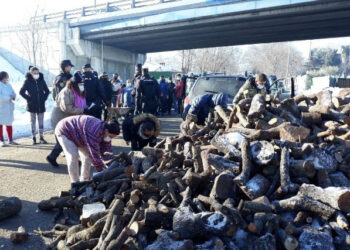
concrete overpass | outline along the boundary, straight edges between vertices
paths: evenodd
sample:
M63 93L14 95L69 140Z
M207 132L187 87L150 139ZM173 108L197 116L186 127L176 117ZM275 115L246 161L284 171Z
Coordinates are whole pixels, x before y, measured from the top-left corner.
M350 36L350 1L346 0L273 0L237 1L187 0L164 3L160 5L141 8L136 11L128 10L121 12L106 13L101 15L81 18L70 23L70 27L79 29L81 39L98 42L102 41L106 45L140 53L155 52L209 47L284 41L313 39L346 36Z
M111 73L117 71L121 72L124 77L131 77L134 64L145 62L146 53L220 46L299 40L336 37L350 36L350 0L344 0L119 0L110 3L36 17L32 19L32 24L40 23L51 29L51 44L57 44L56 49L53 53L56 59L70 58L79 67L85 63L90 63L99 71L103 70Z

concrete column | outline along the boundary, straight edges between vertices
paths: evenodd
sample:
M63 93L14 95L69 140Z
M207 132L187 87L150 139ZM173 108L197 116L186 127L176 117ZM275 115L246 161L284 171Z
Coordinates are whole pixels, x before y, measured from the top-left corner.
M60 23L59 21L58 33L58 37L60 44L60 61L66 59L67 57L67 39L66 35L67 29L67 24L65 21L61 21Z

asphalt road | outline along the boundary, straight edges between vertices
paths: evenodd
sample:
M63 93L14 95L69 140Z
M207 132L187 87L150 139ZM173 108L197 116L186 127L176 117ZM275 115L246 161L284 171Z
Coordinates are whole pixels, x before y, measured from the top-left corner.
M57 169L53 168L47 164L45 159L52 148L54 143L54 137L52 132L49 132L44 135L49 144L31 146L31 138L26 138L18 139L19 146L15 146L0 148L0 200L9 197L15 196L22 200L22 209L19 215L0 221L0 249L36 249L46 249L45 245L50 243L50 238L43 238L34 234L33 231L39 228L42 230L50 230L53 225L52 219L55 214L54 212L42 212L37 209L37 203L44 199L48 199L53 196L57 196L62 190L69 190L70 184L65 159L64 157L60 156L58 162L61 166ZM162 125L162 132L160 138L177 134L179 130L180 118L176 117L161 117ZM30 234L29 240L25 244L14 245L9 240L10 233L17 230L19 226L23 226ZM112 141L114 153L125 151L130 151L130 148L126 145L121 136Z

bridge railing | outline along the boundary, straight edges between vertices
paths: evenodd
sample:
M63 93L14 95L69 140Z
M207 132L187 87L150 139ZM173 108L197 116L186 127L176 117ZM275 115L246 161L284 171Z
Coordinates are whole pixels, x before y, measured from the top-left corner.
M157 4L179 1L181 0L118 0L116 1L109 2L92 6L83 6L83 7L66 11L54 13L38 16L32 17L30 21L33 22L55 22L68 19L75 19L81 17L94 15L102 13L120 11L135 8L150 6Z

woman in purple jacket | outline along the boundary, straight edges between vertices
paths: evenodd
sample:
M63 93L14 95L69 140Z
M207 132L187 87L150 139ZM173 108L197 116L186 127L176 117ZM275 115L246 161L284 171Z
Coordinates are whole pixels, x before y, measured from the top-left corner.
M104 152L112 152L111 145L111 139L117 136L120 131L119 124L115 121L107 123L91 116L83 115L78 116L72 116L64 119L59 122L56 127L55 132L57 139L62 147L67 160L68 170L72 185L72 189L81 185L81 182L89 181L91 177L91 163L99 173L101 171L108 166L103 162L109 158L104 156ZM79 156L82 163L80 176L79 173Z

